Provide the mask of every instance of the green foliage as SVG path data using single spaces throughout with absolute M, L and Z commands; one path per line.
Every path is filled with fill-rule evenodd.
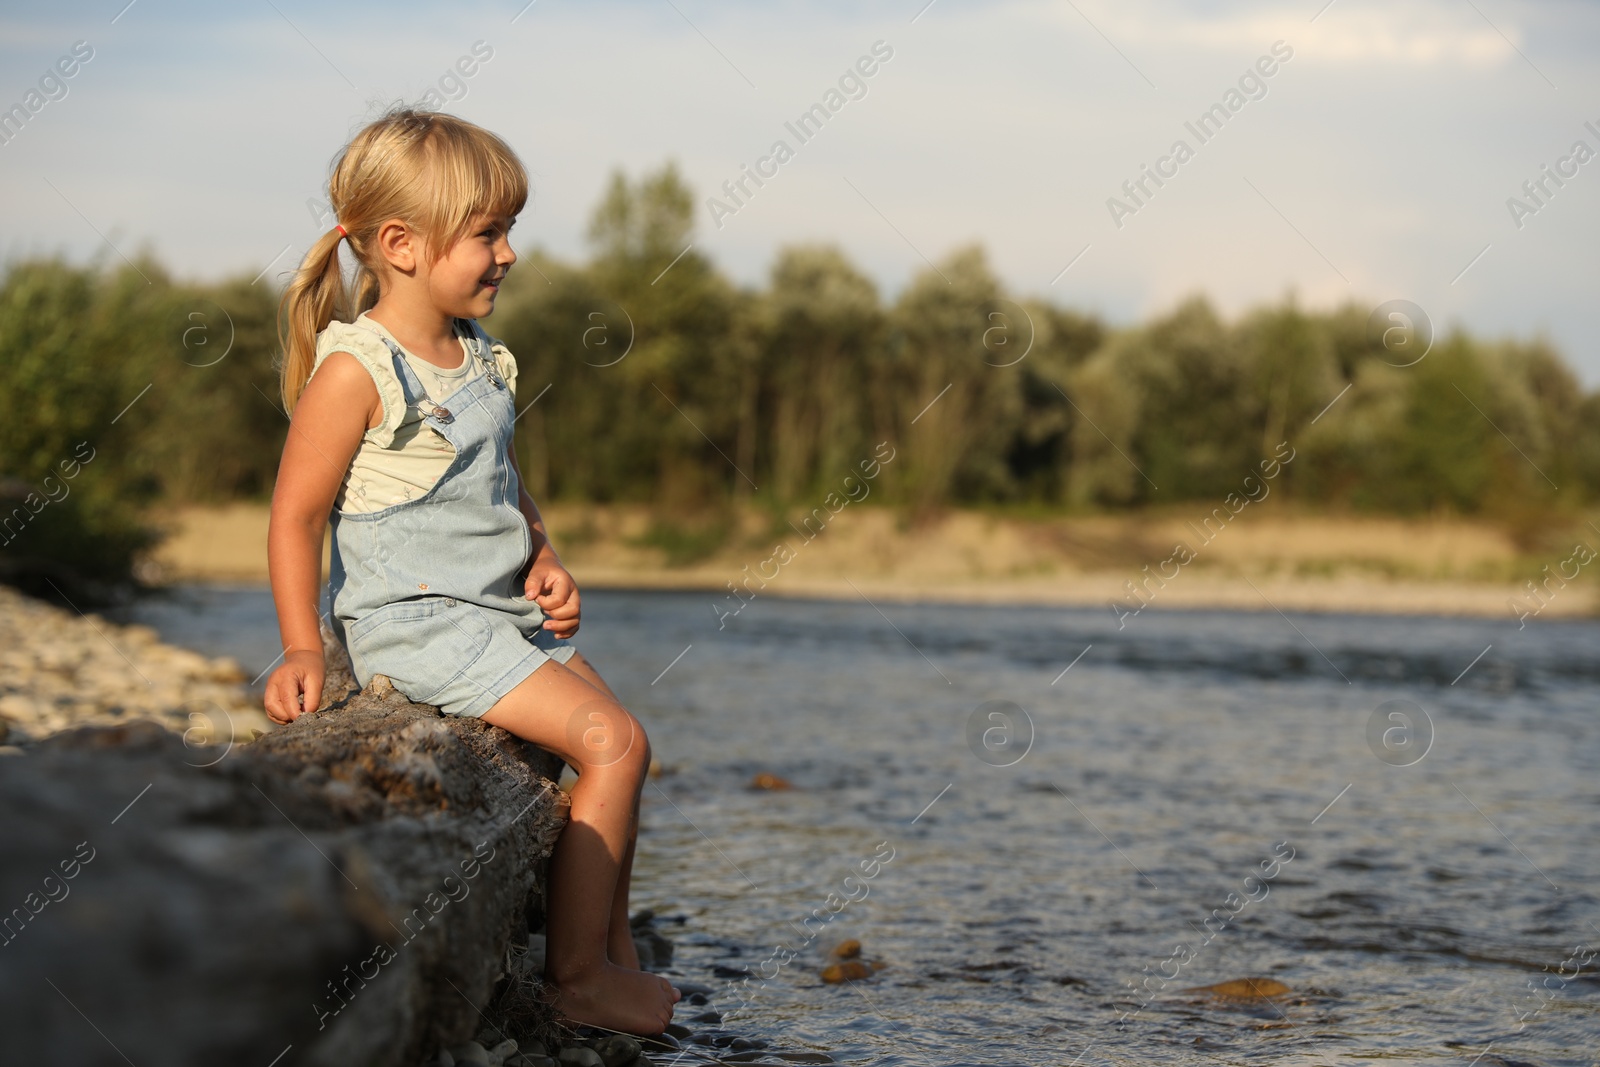
M 157 501 L 220 500 L 269 492 L 286 424 L 282 411 L 254 391 L 275 397 L 273 293 L 241 281 L 199 287 L 175 283 L 147 257 L 136 264 L 76 268 L 54 259 L 15 264 L 0 283 L 0 390 L 17 400 L 12 418 L 0 422 L 0 577 L 45 595 L 95 599 L 130 576 L 137 554 L 159 534 L 143 517 Z
M 1400 368 L 1368 333 L 1366 307 L 1311 314 L 1289 300 L 1226 322 L 1199 296 L 1142 325 L 1113 331 L 1093 317 L 1006 293 L 977 245 L 957 249 L 917 275 L 890 304 L 836 246 L 804 244 L 779 249 L 764 289 L 735 287 L 696 248 L 694 194 L 671 164 L 636 181 L 615 173 L 592 215 L 588 264 L 565 264 L 537 251 L 523 255 L 488 326 L 518 357 L 518 460 L 536 498 L 653 503 L 660 518 L 643 538 L 681 564 L 722 545 L 733 499 L 744 498 L 780 516 L 792 506 L 816 506 L 888 441 L 897 458 L 871 486 L 873 500 L 901 504 L 911 520 L 955 503 L 1040 511 L 1220 501 L 1284 441 L 1297 451 L 1273 491 L 1312 506 L 1400 513 L 1447 511 L 1492 516 L 1529 529 L 1600 496 L 1600 394 L 1587 394 L 1546 343 L 1484 342 L 1459 333 L 1441 338 L 1422 362 Z M 275 401 L 275 293 L 239 279 L 205 287 L 172 282 L 155 263 L 82 269 L 47 260 L 13 264 L 0 286 L 0 386 L 18 409 L 0 425 L 2 568 L 8 573 L 115 581 L 153 534 L 140 521 L 157 505 L 267 495 L 287 424 Z M 80 444 L 95 450 L 60 500 L 38 507 L 60 466 Z

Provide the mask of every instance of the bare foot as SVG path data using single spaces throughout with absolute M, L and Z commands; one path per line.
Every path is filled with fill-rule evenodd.
M 598 1027 L 647 1036 L 662 1033 L 672 1018 L 673 1006 L 682 996 L 665 978 L 647 972 L 626 968 L 607 962 L 601 967 L 583 975 L 565 980 L 551 979 L 557 993 L 556 1008 L 573 1021 Z

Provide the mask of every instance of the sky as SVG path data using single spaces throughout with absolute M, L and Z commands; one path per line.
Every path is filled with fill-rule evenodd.
M 762 4 L 688 0 L 364 4 L 281 0 L 227 4 L 147 0 L 0 6 L 0 109 L 32 101 L 39 109 L 0 148 L 0 259 L 60 254 L 77 263 L 151 252 L 180 279 L 249 275 L 273 285 L 331 223 L 314 209 L 340 145 L 386 105 L 438 92 L 446 109 L 500 133 L 529 167 L 533 197 L 517 223 L 516 243 L 574 261 L 587 257 L 586 222 L 614 169 L 636 178 L 673 160 L 698 197 L 694 247 L 742 285 L 763 285 L 780 246 L 800 242 L 834 242 L 892 298 L 918 273 L 965 243 L 979 242 L 1011 295 L 1038 297 L 1130 325 L 1202 292 L 1228 316 L 1291 295 L 1305 308 L 1412 300 L 1441 332 L 1458 325 L 1483 336 L 1550 339 L 1591 389 L 1600 385 L 1600 303 L 1593 298 L 1600 256 L 1600 4 L 1535 0 L 1208 2 L 1201 0 L 914 0 Z M 817 103 L 837 108 L 805 142 L 785 127 Z M 720 190 L 748 166 L 771 174 L 734 201 Z M 762 163 L 780 138 L 793 155 Z M 1214 104 L 1227 121 L 1198 127 Z

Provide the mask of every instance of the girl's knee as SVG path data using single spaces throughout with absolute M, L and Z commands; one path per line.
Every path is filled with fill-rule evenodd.
M 641 773 L 650 763 L 650 745 L 642 725 L 625 709 L 615 703 L 597 701 L 585 706 L 574 719 L 568 740 L 579 763 L 579 773 L 590 769 L 609 768 L 612 772 Z

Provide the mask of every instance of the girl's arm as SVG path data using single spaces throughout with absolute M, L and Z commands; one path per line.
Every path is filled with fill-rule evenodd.
M 270 718 L 279 723 L 291 722 L 303 712 L 315 710 L 320 700 L 325 671 L 320 626 L 321 557 L 324 531 L 336 496 L 366 429 L 377 424 L 382 406 L 373 379 L 350 353 L 338 352 L 329 355 L 307 384 L 294 410 L 273 496 L 268 539 L 269 573 L 285 656 L 268 681 L 263 703 Z
M 579 626 L 580 598 L 575 582 L 554 550 L 536 503 L 527 491 L 519 469 L 514 444 L 508 445 L 508 458 L 519 484 L 518 506 L 529 527 L 532 543 L 532 552 L 525 588 L 525 597 L 536 601 L 546 616 L 543 628 L 552 632 L 556 638 L 567 639 L 576 633 Z

